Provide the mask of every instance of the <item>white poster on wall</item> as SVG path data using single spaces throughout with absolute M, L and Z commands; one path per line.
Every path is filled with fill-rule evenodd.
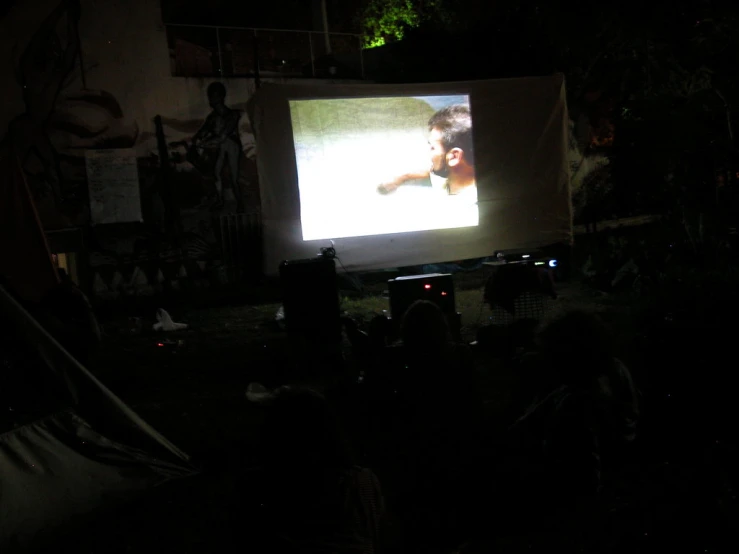
M 92 224 L 126 223 L 143 221 L 142 217 L 137 160 L 134 149 L 101 149 L 101 150 L 86 150 L 86 169 L 87 173 Z

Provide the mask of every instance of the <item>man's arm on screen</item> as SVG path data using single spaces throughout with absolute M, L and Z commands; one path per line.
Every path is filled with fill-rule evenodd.
M 427 179 L 430 177 L 430 170 L 423 170 L 409 173 L 398 176 L 387 182 L 380 184 L 377 189 L 380 194 L 387 194 L 393 192 L 401 185 L 409 181 Z

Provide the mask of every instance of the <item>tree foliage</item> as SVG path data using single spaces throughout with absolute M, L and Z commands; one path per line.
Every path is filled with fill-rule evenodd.
M 522 0 L 517 5 L 497 3 L 487 22 L 473 22 L 477 28 L 491 27 L 502 32 L 492 49 L 501 49 L 506 42 L 513 57 L 516 51 L 531 53 L 518 59 L 529 59 L 529 72 L 562 71 L 567 78 L 570 109 L 574 115 L 586 110 L 593 126 L 605 117 L 614 131 L 613 147 L 608 153 L 612 160 L 611 171 L 628 203 L 646 193 L 676 199 L 683 205 L 700 206 L 714 198 L 712 184 L 715 167 L 728 164 L 736 149 L 733 142 L 730 107 L 739 102 L 739 82 L 735 68 L 739 62 L 739 18 L 736 4 L 706 0 L 687 5 L 656 1 L 646 4 L 626 1 L 615 4 L 571 1 L 566 15 L 556 4 Z M 478 0 L 459 0 L 464 4 Z M 600 105 L 600 113 L 592 112 Z
M 359 16 L 365 48 L 371 48 L 402 40 L 409 29 L 416 28 L 422 25 L 433 25 L 441 21 L 450 21 L 451 16 L 444 0 L 366 0 Z

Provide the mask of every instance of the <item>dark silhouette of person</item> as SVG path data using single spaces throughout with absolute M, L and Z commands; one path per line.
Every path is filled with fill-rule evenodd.
M 625 365 L 616 358 L 609 330 L 596 315 L 586 311 L 575 310 L 551 316 L 537 332 L 538 355 L 536 371 L 522 375 L 536 397 L 524 414 L 512 425 L 506 438 L 499 446 L 504 459 L 498 467 L 497 482 L 494 495 L 500 507 L 498 517 L 508 516 L 504 524 L 514 528 L 576 525 L 580 517 L 587 517 L 602 488 L 602 471 L 617 459 L 618 453 L 634 441 L 639 413 L 639 394 Z
M 193 148 L 199 148 L 217 150 L 217 156 L 214 170 L 216 179 L 215 184 L 217 196 L 216 206 L 223 206 L 223 169 L 228 166 L 234 194 L 240 203 L 241 197 L 239 185 L 239 164 L 242 151 L 242 146 L 239 134 L 239 124 L 241 115 L 239 111 L 229 108 L 225 105 L 226 89 L 221 82 L 213 82 L 208 87 L 207 92 L 209 104 L 213 111 L 209 114 L 204 123 L 193 138 Z
M 371 371 L 384 362 L 386 350 L 390 345 L 392 333 L 392 321 L 382 313 L 373 317 L 370 321 L 366 332 L 362 331 L 356 321 L 349 317 L 343 316 L 341 320 L 343 329 L 352 347 L 352 357 L 361 371 Z
M 640 395 L 630 371 L 622 361 L 616 357 L 611 331 L 595 313 L 583 310 L 573 310 L 550 318 L 539 331 L 537 341 L 542 358 L 550 360 L 556 385 L 565 385 L 574 390 L 588 391 L 596 401 L 601 448 L 607 445 L 612 450 L 631 443 L 635 440 L 640 411 Z
M 61 186 L 61 173 L 56 151 L 49 138 L 47 127 L 61 89 L 74 66 L 78 55 L 78 23 L 80 15 L 80 0 L 63 0 L 44 21 L 29 42 L 20 59 L 18 74 L 23 93 L 26 111 L 10 123 L 8 133 L 11 144 L 26 172 L 31 175 L 31 159 L 33 154 L 43 168 L 43 175 L 52 192 L 57 203 L 64 201 Z M 58 24 L 66 16 L 66 40 L 62 41 L 57 30 Z
M 400 327 L 401 344 L 386 349 L 386 358 L 378 363 L 378 372 L 385 368 L 380 386 L 374 386 L 376 422 L 373 426 L 378 436 L 371 447 L 382 478 L 396 498 L 397 510 L 402 522 L 407 547 L 418 552 L 442 543 L 449 547 L 456 544 L 461 523 L 459 507 L 464 501 L 471 488 L 466 469 L 475 452 L 478 442 L 482 403 L 475 377 L 473 363 L 469 350 L 453 341 L 446 315 L 434 302 L 420 300 L 412 304 L 403 316 Z M 371 372 L 367 377 L 368 386 L 373 387 Z
M 266 412 L 260 443 L 259 453 L 264 475 L 259 493 L 263 507 L 262 534 L 293 545 L 299 552 L 373 553 L 381 550 L 384 539 L 385 513 L 383 497 L 379 483 L 372 470 L 355 466 L 350 449 L 335 414 L 321 394 L 309 388 L 286 386 L 276 390 Z

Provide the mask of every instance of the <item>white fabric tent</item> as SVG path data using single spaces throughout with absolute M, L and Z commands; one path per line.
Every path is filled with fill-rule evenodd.
M 187 456 L 146 423 L 65 351 L 5 289 L 0 285 L 0 553 L 18 552 L 44 545 L 45 540 L 53 540 L 54 531 L 115 502 L 130 498 L 154 486 L 196 473 Z

